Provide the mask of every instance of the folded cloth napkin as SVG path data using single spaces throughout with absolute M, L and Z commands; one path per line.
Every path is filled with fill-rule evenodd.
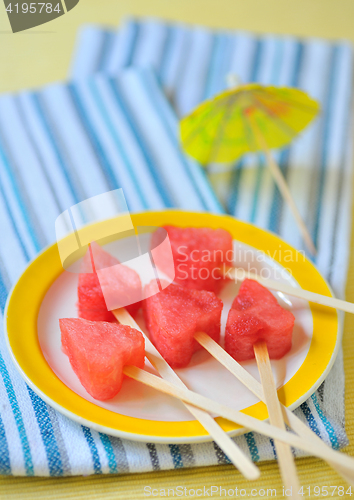
M 100 75 L 70 84 L 54 84 L 37 91 L 3 95 L 0 99 L 0 234 L 4 235 L 0 248 L 0 305 L 3 313 L 7 293 L 30 259 L 34 258 L 39 250 L 55 240 L 54 221 L 65 209 L 89 197 L 117 188 L 123 188 L 130 212 L 174 206 L 197 211 L 223 212 L 200 166 L 180 153 L 177 136 L 178 122 L 151 71 L 130 69 L 111 79 Z M 6 349 L 4 335 L 0 335 L 0 474 L 58 476 L 66 475 L 137 472 L 227 463 L 227 459 L 216 444 L 175 445 L 145 444 L 107 436 L 71 421 L 43 402 L 25 383 L 17 373 Z M 347 443 L 343 424 L 343 382 L 342 365 L 339 359 L 325 385 L 295 412 L 323 439 L 336 449 Z M 339 285 L 343 286 L 347 263 L 349 214 L 343 209 L 348 207 L 349 183 L 341 175 L 339 182 L 341 187 L 340 196 L 330 202 L 330 212 L 336 212 L 336 241 L 330 245 L 333 266 L 342 261 Z M 234 439 L 255 461 L 274 459 L 274 448 L 271 440 L 249 433 Z

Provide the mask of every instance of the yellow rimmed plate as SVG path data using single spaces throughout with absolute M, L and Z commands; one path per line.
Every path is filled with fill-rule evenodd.
M 76 297 L 77 275 L 63 271 L 56 243 L 42 252 L 31 262 L 14 287 L 8 299 L 5 312 L 5 329 L 9 351 L 17 368 L 30 387 L 50 405 L 73 420 L 108 434 L 139 441 L 167 443 L 185 443 L 206 441 L 210 438 L 201 425 L 193 419 L 180 402 L 129 379 L 125 380 L 122 391 L 110 402 L 99 402 L 90 397 L 80 384 L 60 346 L 59 318 L 76 316 Z M 329 286 L 313 264 L 300 253 L 275 235 L 229 216 L 168 210 L 159 212 L 146 212 L 132 215 L 134 226 L 159 226 L 168 224 L 182 226 L 221 228 L 228 230 L 233 235 L 236 264 L 252 268 L 262 274 L 325 295 L 332 295 Z M 293 312 L 296 317 L 292 350 L 280 361 L 271 361 L 281 401 L 292 410 L 308 398 L 326 377 L 334 362 L 341 340 L 341 322 L 336 310 L 277 294 L 278 301 Z M 177 372 L 189 388 L 262 420 L 267 418 L 266 406 L 259 401 L 204 350 L 194 355 L 190 366 Z M 222 323 L 225 324 L 228 310 L 237 291 L 237 284 L 230 283 L 222 292 L 224 307 Z M 233 435 L 244 431 L 238 425 L 217 417 L 221 427 Z M 249 372 L 258 377 L 257 369 L 254 360 L 242 364 Z

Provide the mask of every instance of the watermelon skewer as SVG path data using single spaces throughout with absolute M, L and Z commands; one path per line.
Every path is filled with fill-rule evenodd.
M 292 313 L 282 308 L 269 290 L 254 280 L 246 279 L 242 284 L 229 312 L 225 332 L 225 349 L 236 361 L 252 359 L 254 356 L 256 359 L 269 416 L 270 423 L 284 430 L 286 429 L 280 404 L 278 398 L 269 358 L 280 359 L 291 349 L 293 328 L 295 319 Z M 280 471 L 286 488 L 292 488 L 293 495 L 297 498 L 300 485 L 291 448 L 287 445 L 276 440 L 275 443 Z

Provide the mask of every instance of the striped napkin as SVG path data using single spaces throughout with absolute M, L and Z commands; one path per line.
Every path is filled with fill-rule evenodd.
M 67 84 L 55 84 L 38 91 L 0 96 L 0 232 L 7 235 L 0 247 L 0 304 L 3 312 L 7 292 L 28 263 L 44 245 L 55 241 L 54 222 L 57 216 L 67 208 L 89 197 L 117 188 L 123 188 L 131 212 L 173 206 L 199 211 L 222 212 L 222 207 L 213 192 L 207 178 L 197 164 L 184 156 L 178 146 L 176 117 L 160 89 L 156 79 L 150 71 L 133 69 L 119 73 L 114 80 L 101 75 Z M 0 336 L 0 470 L 2 474 L 57 476 L 65 475 L 137 472 L 228 463 L 227 458 L 214 443 L 191 445 L 163 445 L 137 443 L 107 436 L 71 421 L 45 404 L 18 376 L 5 348 L 3 336 Z M 341 356 L 323 386 L 295 412 L 325 441 L 335 448 L 343 447 L 347 441 L 344 430 L 343 374 Z M 335 214 L 336 241 L 321 225 L 321 237 L 331 244 L 331 261 L 338 290 L 343 290 L 348 258 L 348 234 L 350 219 L 347 208 L 350 195 L 350 168 L 342 147 L 342 167 L 331 170 L 332 182 L 340 185 L 340 195 L 325 207 L 328 215 Z M 235 438 L 242 449 L 256 461 L 274 459 L 274 449 L 272 441 L 252 433 Z M 284 207 L 277 203 L 274 216 L 278 217 Z M 328 173 L 324 168 L 324 189 Z

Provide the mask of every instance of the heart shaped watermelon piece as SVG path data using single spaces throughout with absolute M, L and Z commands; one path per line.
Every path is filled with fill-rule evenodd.
M 83 259 L 82 268 L 82 273 L 79 274 L 78 291 L 78 314 L 80 318 L 87 319 L 93 321 L 107 321 L 112 322 L 116 321 L 114 316 L 107 308 L 105 298 L 108 294 L 122 300 L 122 304 L 129 303 L 126 307 L 129 313 L 134 316 L 141 306 L 142 290 L 141 282 L 138 274 L 132 269 L 120 264 L 119 260 L 107 252 L 103 250 L 101 246 L 94 242 L 91 245 L 95 271 L 96 272 L 92 272 L 92 262 L 90 250 L 88 250 Z M 100 275 L 100 279 L 98 278 L 97 270 Z
M 193 339 L 195 332 L 202 331 L 218 342 L 220 337 L 220 322 L 223 303 L 213 292 L 192 290 L 175 284 L 171 284 L 159 292 L 143 301 L 143 309 L 146 326 L 151 340 L 170 366 L 174 368 L 184 367 L 188 365 L 194 352 L 202 347 Z M 154 281 L 147 286 L 146 292 L 149 296 L 149 287 L 154 286 Z
M 266 342 L 270 358 L 275 359 L 279 359 L 285 355 L 291 348 L 292 342 L 292 334 L 295 318 L 291 312 L 281 307 L 272 293 L 267 289 L 254 280 L 246 279 L 243 282 L 229 312 L 225 332 L 225 349 L 235 360 L 241 361 L 255 358 L 253 346 L 256 342 L 262 340 Z
M 169 225 L 163 227 L 168 233 L 171 246 L 175 270 L 175 282 L 189 289 L 212 291 L 217 294 L 228 280 L 224 278 L 222 269 L 224 265 L 231 266 L 233 259 L 233 245 L 231 233 L 221 228 L 213 229 L 204 227 L 200 228 L 188 227 L 177 227 Z M 160 254 L 156 265 L 164 272 L 168 275 L 169 267 L 169 261 L 166 255 L 166 263 Z
M 143 336 L 139 331 L 125 325 L 94 321 L 76 318 L 59 319 L 62 347 L 63 351 L 69 358 L 71 366 L 86 390 L 93 398 L 103 401 L 113 398 L 121 389 L 123 378 L 123 368 L 127 365 L 132 365 L 143 368 L 145 355 L 145 344 Z

